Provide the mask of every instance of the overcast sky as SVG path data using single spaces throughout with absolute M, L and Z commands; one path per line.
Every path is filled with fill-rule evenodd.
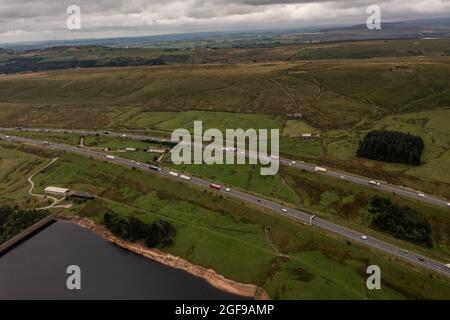
M 366 10 L 369 5 L 377 4 L 381 7 L 383 21 L 395 21 L 408 19 L 450 16 L 450 0 L 68 0 L 0 0 L 0 42 L 9 42 L 87 38 L 98 38 L 122 36 L 132 36 L 203 31 L 222 31 L 285 27 L 292 28 L 308 26 L 365 23 L 367 17 Z M 66 21 L 69 16 L 66 12 L 68 5 L 78 5 L 81 9 L 82 29 L 75 31 L 66 30 Z

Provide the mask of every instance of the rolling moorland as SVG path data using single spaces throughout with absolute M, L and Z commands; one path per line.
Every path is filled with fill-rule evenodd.
M 240 49 L 229 50 L 221 59 L 205 62 L 201 59 L 161 66 L 80 69 L 4 75 L 0 76 L 0 127 L 14 126 L 111 129 L 168 136 L 176 128 L 191 128 L 194 120 L 203 120 L 205 128 L 278 128 L 282 131 L 281 153 L 287 157 L 342 169 L 450 198 L 449 122 L 450 118 L 450 62 L 447 40 L 405 40 L 396 42 L 383 41 L 294 47 L 256 48 L 253 53 Z M 209 267 L 234 280 L 255 283 L 265 288 L 273 298 L 433 298 L 448 297 L 448 279 L 429 273 L 419 273 L 395 259 L 306 228 L 300 224 L 274 216 L 270 213 L 149 175 L 143 175 L 121 167 L 63 154 L 61 160 L 35 178 L 40 191 L 47 185 L 60 185 L 94 193 L 101 197 L 91 203 L 74 206 L 73 211 L 101 222 L 106 211 L 111 210 L 125 216 L 135 215 L 147 223 L 164 219 L 174 224 L 177 230 L 175 244 L 163 250 L 183 257 L 196 264 Z M 173 168 L 187 173 L 216 180 L 310 212 L 401 246 L 443 260 L 448 259 L 450 226 L 448 210 L 412 201 L 334 179 L 283 167 L 277 177 L 264 178 L 256 174 L 260 169 L 250 166 L 184 166 Z M 0 198 L 3 203 L 31 208 L 39 203 L 28 194 L 27 176 L 54 155 L 50 151 L 0 142 Z M 388 196 L 398 204 L 412 207 L 426 218 L 432 229 L 433 248 L 423 248 L 372 229 L 368 204 L 374 195 Z M 359 142 L 368 132 L 379 129 L 396 130 L 420 136 L 426 144 L 421 166 L 387 163 L 355 157 Z M 363 287 L 364 266 L 369 260 L 382 264 L 387 290 L 378 293 L 368 291 Z M 84 140 L 88 147 L 143 147 L 149 144 L 119 139 L 93 137 Z M 80 138 L 74 134 L 14 133 L 51 141 L 78 144 Z M 137 161 L 152 161 L 154 155 L 139 155 Z M 277 257 L 270 243 L 289 258 Z M 302 139 L 302 133 L 313 133 L 313 139 Z M 405 46 L 422 48 L 417 51 L 405 51 Z M 191 51 L 192 56 L 198 57 L 199 52 Z M 166 157 L 164 165 L 172 165 Z

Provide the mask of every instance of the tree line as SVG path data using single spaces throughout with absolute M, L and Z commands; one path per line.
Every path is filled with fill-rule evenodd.
M 360 143 L 357 152 L 357 156 L 375 160 L 390 162 L 401 163 L 413 165 L 421 165 L 421 158 L 425 145 L 422 138 L 408 133 L 408 134 L 400 132 L 380 130 L 368 133 Z
M 153 248 L 159 246 L 165 247 L 173 244 L 176 234 L 176 230 L 169 222 L 162 220 L 150 223 L 145 223 L 138 218 L 133 216 L 126 218 L 114 212 L 106 212 L 104 215 L 104 224 L 112 233 L 124 239 L 132 242 L 143 241 L 148 247 Z
M 372 220 L 372 224 L 375 228 L 389 233 L 399 239 L 403 239 L 425 247 L 433 248 L 432 234 L 431 227 L 427 220 L 420 214 L 410 207 L 402 206 L 392 202 L 391 199 L 376 196 L 372 198 L 370 211 L 374 216 Z
M 28 210 L 23 210 L 15 208 L 8 206 L 0 206 L 0 244 L 7 241 L 39 221 L 40 220 L 46 217 L 47 213 L 42 211 Z

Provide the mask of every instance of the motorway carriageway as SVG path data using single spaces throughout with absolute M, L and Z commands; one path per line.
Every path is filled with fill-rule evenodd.
M 278 214 L 292 218 L 305 224 L 315 226 L 359 243 L 392 255 L 416 265 L 420 266 L 426 269 L 435 271 L 450 277 L 450 269 L 443 263 L 405 250 L 401 248 L 373 238 L 322 219 L 296 209 L 291 209 L 256 196 L 234 189 L 223 188 L 214 192 L 268 209 L 272 210 Z M 109 157 L 104 153 L 89 149 L 85 149 L 64 144 L 55 143 L 49 144 L 44 141 L 13 136 L 0 135 L 1 139 L 14 142 L 26 143 L 51 149 L 63 151 L 110 162 L 128 167 L 142 170 L 163 176 L 183 182 L 192 184 L 205 189 L 210 189 L 212 182 L 192 176 L 189 180 L 183 180 L 179 177 L 172 176 L 170 170 L 163 168 L 159 171 L 150 170 L 150 165 L 118 157 Z
M 367 187 L 374 188 L 390 193 L 394 193 L 404 197 L 442 207 L 450 208 L 450 203 L 448 200 L 403 187 L 381 182 L 377 185 L 372 186 L 368 183 L 371 179 L 340 171 L 329 169 L 324 172 L 316 172 L 316 165 L 305 163 L 300 161 L 298 162 L 283 158 L 279 158 L 280 164 L 289 166 L 306 171 L 329 176 Z M 39 132 L 64 133 L 73 133 L 81 135 L 95 135 L 115 137 L 128 138 L 134 140 L 146 140 L 158 143 L 166 143 L 170 142 L 170 139 L 161 138 L 143 135 L 130 135 L 116 132 L 102 131 L 65 129 L 43 128 L 21 128 L 20 131 Z M 247 157 L 257 157 L 257 154 L 252 154 L 248 152 L 239 150 L 235 151 L 231 151 L 223 150 L 226 152 L 245 152 Z M 19 129 L 13 128 L 0 128 L 0 131 L 16 131 Z

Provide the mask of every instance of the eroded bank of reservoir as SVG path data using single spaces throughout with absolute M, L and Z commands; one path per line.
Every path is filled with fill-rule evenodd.
M 97 235 L 74 224 L 65 222 L 57 222 L 47 228 L 21 244 L 0 258 L 0 299 L 235 299 L 240 297 L 219 290 L 208 284 L 205 280 L 195 277 L 184 271 L 172 268 L 150 260 L 114 245 Z M 68 265 L 78 265 L 81 269 L 81 283 L 82 289 L 78 291 L 71 291 L 67 289 L 66 282 L 69 276 L 66 272 Z

